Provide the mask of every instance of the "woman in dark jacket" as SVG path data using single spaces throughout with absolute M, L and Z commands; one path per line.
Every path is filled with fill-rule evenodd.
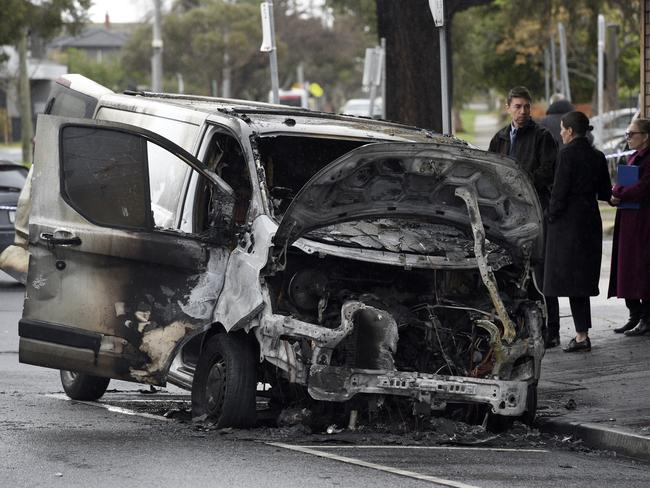
M 559 153 L 548 215 L 544 285 L 544 296 L 568 296 L 577 335 L 564 350 L 565 352 L 590 351 L 592 346 L 587 331 L 591 327 L 590 296 L 597 296 L 602 252 L 602 225 L 597 200 L 609 201 L 611 194 L 611 184 L 605 155 L 592 147 L 586 136 L 591 127 L 588 119 L 582 112 L 572 111 L 561 118 L 561 136 L 565 145 Z
M 612 205 L 629 202 L 638 204 L 638 208 L 618 208 L 616 215 L 613 243 L 609 290 L 608 296 L 624 298 L 630 313 L 630 318 L 626 324 L 614 330 L 619 333 L 624 332 L 628 336 L 641 335 L 650 332 L 650 119 L 635 119 L 629 126 L 626 135 L 629 147 L 636 151 L 629 159 L 627 164 L 638 166 L 639 179 L 637 183 L 626 186 L 616 185 L 613 190 Z

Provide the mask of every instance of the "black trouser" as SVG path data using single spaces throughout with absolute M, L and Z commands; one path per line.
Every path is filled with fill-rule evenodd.
M 559 304 L 558 297 L 545 296 L 548 318 L 548 331 L 549 337 L 559 334 L 560 326 L 559 308 Z
M 548 338 L 559 334 L 560 327 L 559 306 L 558 297 L 554 296 L 548 296 L 544 295 L 547 311 L 547 322 L 548 328 L 546 332 Z M 533 269 L 539 287 L 542 288 L 544 281 L 544 262 L 542 262 Z
M 650 300 L 646 299 L 625 299 L 625 303 L 630 312 L 630 317 L 633 318 L 637 316 L 647 321 L 650 321 Z
M 590 297 L 569 297 L 570 306 L 576 332 L 581 333 L 586 333 L 592 325 L 591 323 L 590 304 Z

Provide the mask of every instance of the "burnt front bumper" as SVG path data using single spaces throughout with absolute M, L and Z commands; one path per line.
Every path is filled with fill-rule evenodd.
M 308 390 L 313 399 L 329 401 L 345 401 L 360 393 L 394 395 L 408 397 L 416 401 L 427 403 L 434 409 L 444 408 L 447 403 L 474 403 L 490 405 L 492 412 L 503 416 L 521 416 L 526 409 L 526 404 L 529 381 L 510 381 L 453 376 L 447 376 L 414 372 L 367 370 L 324 365 L 313 365 L 309 371 Z

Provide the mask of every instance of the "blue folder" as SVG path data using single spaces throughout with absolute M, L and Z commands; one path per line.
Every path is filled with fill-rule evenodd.
M 625 187 L 637 183 L 639 179 L 639 167 L 635 165 L 618 165 L 617 182 L 620 185 Z M 620 209 L 639 209 L 641 205 L 637 202 L 622 202 L 616 207 Z

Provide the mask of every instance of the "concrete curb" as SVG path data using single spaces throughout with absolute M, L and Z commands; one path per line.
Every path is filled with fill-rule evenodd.
M 537 427 L 542 431 L 550 433 L 569 435 L 582 439 L 587 446 L 596 449 L 614 451 L 618 454 L 647 461 L 650 461 L 650 438 L 621 430 L 602 426 L 598 424 L 586 422 L 578 422 L 554 418 L 543 418 L 536 421 Z

